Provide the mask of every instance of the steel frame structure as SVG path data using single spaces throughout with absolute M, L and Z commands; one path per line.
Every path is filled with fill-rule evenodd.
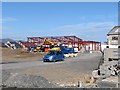
M 91 51 L 99 51 L 97 50 L 101 51 L 101 42 L 93 41 L 82 41 L 82 46 L 83 44 L 86 51 L 86 46 L 89 45 L 93 46 L 92 47 Z M 90 50 L 90 49 L 89 48 L 89 50 Z
M 78 37 L 76 36 L 49 36 L 47 37 L 27 37 L 27 43 L 29 44 L 30 43 L 34 43 L 38 44 L 42 43 L 45 38 L 47 38 L 52 41 L 52 42 L 56 44 L 61 43 L 67 45 L 72 45 L 73 48 L 75 45 L 77 45 L 79 50 L 80 50 L 82 44 L 84 47 L 86 51 L 86 46 L 91 44 L 92 46 L 92 51 L 101 50 L 101 42 L 91 41 L 84 41 Z M 48 45 L 51 43 L 47 42 L 45 43 L 44 44 L 44 45 Z

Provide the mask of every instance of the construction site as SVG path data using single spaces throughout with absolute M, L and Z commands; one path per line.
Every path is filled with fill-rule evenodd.
M 84 40 L 76 36 L 51 36 L 41 37 L 43 36 L 37 37 L 27 37 L 27 41 L 16 41 L 8 39 L 6 40 L 2 40 L 1 42 L 2 56 L 2 60 L 0 64 L 2 67 L 2 83 L 1 87 L 6 88 L 6 87 L 29 88 L 29 87 L 34 88 L 66 88 L 70 87 L 81 88 L 117 88 L 119 87 L 120 65 L 119 61 L 120 59 L 119 51 L 120 45 L 119 41 L 120 37 L 120 26 L 114 26 L 110 31 L 106 36 L 107 36 L 107 40 L 106 44 L 101 44 L 101 42 L 97 41 L 92 41 Z
M 29 37 L 27 38 L 27 42 L 20 42 L 19 40 L 19 43 L 23 48 L 27 50 L 27 49 L 31 50 L 31 48 L 35 47 L 35 45 L 37 50 L 37 47 L 42 46 L 43 48 L 43 52 L 47 52 L 51 45 L 52 47 L 57 46 L 59 47 L 61 45 L 69 47 L 76 48 L 78 52 L 79 51 L 80 51 L 81 48 L 84 47 L 85 51 L 89 51 L 87 52 L 94 51 L 99 51 L 101 47 L 101 43 L 96 41 L 85 41 L 79 38 L 80 37 L 72 36 L 52 36 L 48 37 Z M 38 51 L 40 51 L 39 48 L 38 49 Z

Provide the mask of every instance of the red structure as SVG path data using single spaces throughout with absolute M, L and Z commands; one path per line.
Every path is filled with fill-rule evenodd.
M 81 47 L 82 44 L 84 46 L 85 50 L 90 50 L 88 51 L 92 50 L 90 51 L 96 51 L 101 50 L 101 42 L 91 41 L 84 41 L 78 37 L 74 36 L 50 36 L 48 37 L 29 37 L 27 38 L 27 42 L 28 44 L 31 43 L 39 44 L 43 42 L 45 38 L 47 38 L 52 41 L 52 42 L 56 44 L 60 43 L 68 46 L 71 45 L 73 46 L 71 47 L 73 47 L 77 46 L 79 51 Z M 44 44 L 48 45 L 50 43 L 47 42 Z
M 34 42 L 23 42 L 19 41 L 18 43 L 23 47 L 28 47 L 33 46 L 38 44 Z
M 84 45 L 85 50 L 96 51 L 102 50 L 101 49 L 101 42 L 91 41 L 82 41 L 82 45 Z M 88 49 L 86 48 L 88 45 Z

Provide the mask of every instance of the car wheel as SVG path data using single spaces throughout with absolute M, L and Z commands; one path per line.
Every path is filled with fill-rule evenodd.
M 61 59 L 61 61 L 64 61 L 64 59 Z
M 54 62 L 56 62 L 57 61 L 55 57 L 53 61 Z
M 60 61 L 64 61 L 64 57 L 60 59 L 62 60 Z

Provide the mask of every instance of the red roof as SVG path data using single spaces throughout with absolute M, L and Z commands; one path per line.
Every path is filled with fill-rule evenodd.
M 24 45 L 26 47 L 33 46 L 37 43 L 35 42 L 21 42 L 23 46 Z

